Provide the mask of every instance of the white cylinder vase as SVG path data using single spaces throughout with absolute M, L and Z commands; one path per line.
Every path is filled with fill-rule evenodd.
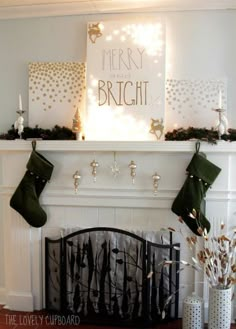
M 208 329 L 230 329 L 231 325 L 231 318 L 232 306 L 231 302 L 232 294 L 232 288 L 224 289 L 211 288 L 209 290 L 209 294 L 208 317 Z
M 204 327 L 204 310 L 203 299 L 194 294 L 191 296 L 189 296 L 185 298 L 183 308 L 183 312 L 182 329 L 203 329 Z

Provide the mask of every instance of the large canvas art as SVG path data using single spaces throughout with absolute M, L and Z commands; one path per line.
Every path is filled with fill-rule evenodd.
M 29 63 L 29 126 L 34 127 L 37 125 L 42 128 L 51 128 L 57 125 L 72 128 L 73 117 L 78 107 L 82 115 L 84 110 L 85 80 L 85 64 L 77 62 L 58 62 L 54 63 L 46 62 Z
M 164 25 L 161 21 L 149 22 L 130 22 L 120 21 L 92 22 L 88 24 L 87 53 L 87 108 L 86 131 L 86 139 L 93 140 L 158 140 L 164 138 L 164 110 L 165 88 L 165 32 Z

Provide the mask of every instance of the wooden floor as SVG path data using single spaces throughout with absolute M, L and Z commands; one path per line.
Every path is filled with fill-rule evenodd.
M 28 312 L 19 312 L 6 310 L 1 304 L 0 306 L 0 329 L 59 329 L 63 326 L 63 329 L 73 329 L 76 327 L 80 329 L 113 329 L 119 327 L 113 326 L 105 326 L 105 327 L 93 325 L 86 325 L 77 323 L 76 318 L 74 319 L 74 323 L 69 325 L 60 325 L 60 322 L 54 323 L 57 320 L 54 318 L 49 318 L 48 314 L 42 311 L 37 311 L 32 313 Z M 179 320 L 156 326 L 151 328 L 166 329 L 182 329 L 182 322 L 180 318 Z M 236 329 L 236 325 L 231 324 L 231 329 Z M 129 329 L 123 327 L 121 329 Z

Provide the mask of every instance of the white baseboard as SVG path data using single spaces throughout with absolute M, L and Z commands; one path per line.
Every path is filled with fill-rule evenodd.
M 33 298 L 32 294 L 29 293 L 29 294 L 17 292 L 11 291 L 13 292 L 8 293 L 6 297 L 6 303 L 9 309 L 12 310 L 17 311 L 21 311 L 32 312 L 34 309 Z

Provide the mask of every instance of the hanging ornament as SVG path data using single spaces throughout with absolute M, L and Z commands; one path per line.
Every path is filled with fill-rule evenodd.
M 79 140 L 80 140 L 82 131 L 82 124 L 80 115 L 79 110 L 77 107 L 73 120 L 72 130 L 75 134 L 76 132 L 76 139 Z
M 132 178 L 132 184 L 136 183 L 135 182 L 136 170 L 137 166 L 133 160 L 132 160 L 129 165 L 130 170 L 130 174 Z
M 114 160 L 110 168 L 111 168 L 111 171 L 114 178 L 116 178 L 120 173 L 120 169 L 118 164 L 116 160 L 116 152 L 114 152 Z
M 157 173 L 156 171 L 152 177 L 153 181 L 153 190 L 154 196 L 156 196 L 158 191 L 159 180 L 162 178 L 157 174 Z
M 79 183 L 81 178 L 81 177 L 78 170 L 73 174 L 74 184 L 74 188 L 76 195 L 78 192 Z
M 90 165 L 92 168 L 93 181 L 96 182 L 97 172 L 97 168 L 99 167 L 99 163 L 94 159 L 90 164 Z

